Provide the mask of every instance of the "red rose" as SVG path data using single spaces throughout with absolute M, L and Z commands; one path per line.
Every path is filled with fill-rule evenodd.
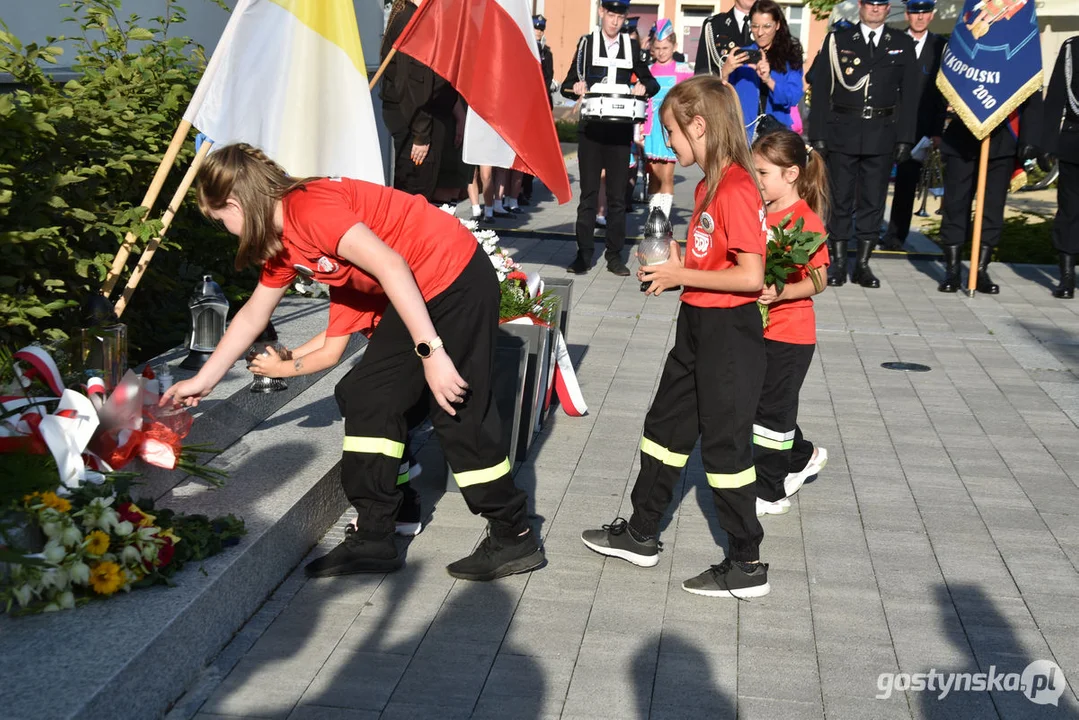
M 143 519 L 143 515 L 132 502 L 125 502 L 116 507 L 116 511 L 122 520 L 130 522 L 137 527 Z
M 165 542 L 159 547 L 157 560 L 155 564 L 158 567 L 162 567 L 168 565 L 173 558 L 175 550 L 173 542 L 170 538 L 166 537 L 161 539 Z

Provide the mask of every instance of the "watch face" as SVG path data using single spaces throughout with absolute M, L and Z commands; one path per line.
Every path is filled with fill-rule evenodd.
M 417 344 L 416 349 L 417 354 L 422 358 L 425 358 L 431 355 L 432 350 L 430 344 L 426 342 L 421 342 Z

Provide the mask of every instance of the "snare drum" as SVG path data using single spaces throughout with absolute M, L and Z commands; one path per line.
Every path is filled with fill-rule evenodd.
M 645 119 L 646 102 L 644 98 L 627 94 L 587 93 L 583 99 L 581 109 L 581 115 L 589 120 L 594 122 L 633 123 L 642 123 Z

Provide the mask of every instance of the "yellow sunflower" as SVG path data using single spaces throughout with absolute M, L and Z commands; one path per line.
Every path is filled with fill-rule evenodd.
M 99 530 L 94 530 L 86 537 L 86 550 L 88 554 L 99 556 L 103 555 L 108 550 L 110 541 L 108 534 Z
M 104 595 L 111 595 L 122 588 L 125 580 L 124 574 L 119 565 L 113 562 L 106 561 L 93 564 L 91 571 L 90 584 L 96 593 Z

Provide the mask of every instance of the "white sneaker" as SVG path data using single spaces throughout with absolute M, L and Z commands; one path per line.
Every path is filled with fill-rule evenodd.
M 596 226 L 600 228 L 607 228 L 607 220 L 605 216 L 596 216 Z
M 756 500 L 756 513 L 757 517 L 763 517 L 767 515 L 780 515 L 788 513 L 791 508 L 791 504 L 789 500 L 785 498 L 775 502 L 765 501 L 758 497 Z
M 784 487 L 787 497 L 793 496 L 802 486 L 808 479 L 815 476 L 826 466 L 828 458 L 828 453 L 826 449 L 822 447 L 816 447 L 810 460 L 802 471 L 788 474 L 784 481 Z

